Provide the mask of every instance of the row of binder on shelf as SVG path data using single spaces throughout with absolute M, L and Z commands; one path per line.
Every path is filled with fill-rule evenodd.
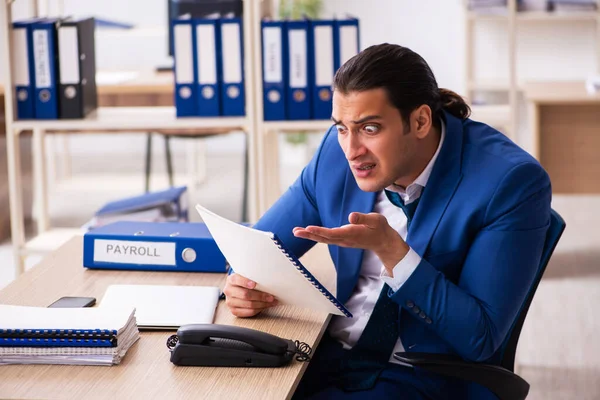
M 12 38 L 13 50 L 12 54 L 17 112 L 17 119 L 72 119 L 83 118 L 97 107 L 96 70 L 95 59 L 94 18 L 75 19 L 68 17 L 64 18 L 37 18 L 17 21 L 13 22 Z
M 332 90 L 333 78 L 338 68 L 359 52 L 359 20 L 355 18 L 340 20 L 261 21 L 262 37 L 262 55 L 264 120 L 293 120 L 330 119 L 332 108 Z
M 172 21 L 175 81 L 175 104 L 177 117 L 245 116 L 244 63 L 242 22 L 240 18 L 207 18 L 205 19 L 176 19 Z

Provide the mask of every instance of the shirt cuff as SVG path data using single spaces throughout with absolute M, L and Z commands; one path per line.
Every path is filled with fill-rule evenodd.
M 380 276 L 383 281 L 389 285 L 391 289 L 395 292 L 405 283 L 421 262 L 422 259 L 411 247 L 406 255 L 392 270 L 392 276 L 388 275 L 387 269 L 384 268 Z

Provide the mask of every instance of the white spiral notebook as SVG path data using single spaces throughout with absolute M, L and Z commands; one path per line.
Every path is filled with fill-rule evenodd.
M 317 280 L 285 246 L 274 233 L 257 230 L 236 223 L 220 216 L 199 205 L 195 205 L 197 210 L 223 254 L 235 272 L 257 283 L 256 289 L 271 294 L 277 298 L 280 304 L 286 304 L 326 312 L 337 315 L 352 317 L 351 313 Z
M 135 309 L 131 307 L 123 307 L 115 310 L 95 308 L 54 308 L 0 305 L 0 364 L 60 364 L 83 365 L 118 365 L 129 349 L 140 338 L 134 315 Z

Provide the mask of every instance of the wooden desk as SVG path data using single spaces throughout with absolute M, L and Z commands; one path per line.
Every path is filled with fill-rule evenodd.
M 529 105 L 529 119 L 534 141 L 533 153 L 550 175 L 554 193 L 581 194 L 600 193 L 600 122 L 600 94 L 587 94 L 584 82 L 541 82 L 525 84 L 524 93 Z
M 288 366 L 280 368 L 235 368 L 177 367 L 169 361 L 170 354 L 166 346 L 166 341 L 173 331 L 142 331 L 140 340 L 130 348 L 120 365 L 110 367 L 43 365 L 0 365 L 0 398 L 155 398 L 166 399 L 195 398 L 218 399 L 282 399 L 291 397 L 307 365 L 294 359 Z M 62 296 L 69 295 L 94 296 L 100 301 L 108 285 L 115 284 L 213 285 L 223 287 L 226 274 L 212 274 L 89 270 L 82 267 L 82 237 L 74 238 L 47 257 L 39 264 L 19 277 L 0 292 L 0 303 L 35 306 L 45 306 Z M 277 307 L 256 318 L 246 319 L 233 317 L 221 300 L 216 311 L 215 323 L 235 325 L 257 329 L 286 338 L 303 341 L 314 347 L 320 340 L 330 317 L 322 313 L 285 307 Z M 334 278 L 333 267 L 323 245 L 312 250 L 301 260 L 332 291 Z

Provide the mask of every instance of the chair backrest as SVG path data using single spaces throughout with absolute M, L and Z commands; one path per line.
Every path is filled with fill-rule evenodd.
M 515 321 L 503 345 L 502 357 L 500 365 L 504 368 L 514 372 L 514 362 L 517 345 L 521 330 L 533 298 L 551 256 L 566 226 L 565 222 L 559 214 L 551 209 L 551 218 L 550 225 L 548 229 L 538 270 L 529 292 Z

